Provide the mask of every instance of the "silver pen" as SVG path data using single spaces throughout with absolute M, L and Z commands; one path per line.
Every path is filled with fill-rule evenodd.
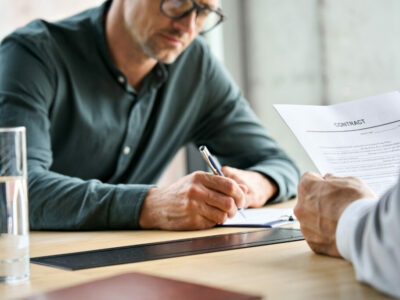
M 217 164 L 215 159 L 211 154 L 205 145 L 203 145 L 199 147 L 199 150 L 207 164 L 212 171 L 215 175 L 223 176 L 224 178 L 224 175 L 221 170 L 219 166 L 219 164 Z M 243 208 L 238 208 L 238 211 L 245 220 L 246 218 L 244 214 L 243 209 Z

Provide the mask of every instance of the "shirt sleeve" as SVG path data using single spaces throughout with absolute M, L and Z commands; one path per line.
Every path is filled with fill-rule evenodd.
M 338 250 L 342 256 L 353 264 L 355 271 L 357 280 L 367 283 L 379 290 L 392 296 L 400 297 L 400 248 L 400 181 L 396 186 L 383 195 L 378 201 L 373 199 L 362 199 L 354 202 L 347 207 L 340 218 L 336 232 L 336 238 Z
M 84 180 L 63 175 L 51 171 L 52 155 L 50 133 L 52 129 L 49 117 L 51 113 L 52 104 L 57 88 L 57 72 L 52 66 L 52 56 L 45 46 L 41 47 L 39 40 L 35 43 L 12 36 L 5 39 L 0 47 L 0 127 L 25 126 L 27 134 L 27 147 L 30 224 L 31 229 L 62 230 L 119 229 L 130 229 L 139 228 L 139 217 L 141 205 L 150 185 L 116 185 L 106 184 L 96 180 Z
M 206 82 L 205 101 L 201 118 L 196 127 L 195 140 L 197 145 L 205 144 L 218 158 L 222 165 L 228 165 L 236 168 L 260 172 L 274 181 L 278 187 L 278 193 L 267 203 L 284 201 L 296 196 L 299 172 L 295 164 L 268 133 L 259 120 L 226 70 L 209 51 L 206 46 L 205 53 L 207 66 L 204 73 Z

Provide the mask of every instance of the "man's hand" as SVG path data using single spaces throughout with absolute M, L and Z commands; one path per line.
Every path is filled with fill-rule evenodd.
M 242 170 L 226 166 L 221 168 L 224 175 L 232 179 L 239 184 L 247 188 L 243 189 L 245 193 L 246 202 L 243 208 L 251 207 L 256 208 L 261 207 L 273 196 L 274 196 L 278 189 L 276 184 L 265 176 L 257 172 L 253 171 Z
M 243 207 L 245 203 L 245 199 L 243 191 L 244 187 L 240 187 L 235 181 L 229 178 L 214 175 L 204 172 L 195 172 L 182 178 L 175 183 L 167 187 L 157 188 L 151 188 L 148 192 L 143 203 L 140 215 L 140 227 L 147 229 L 186 230 L 204 229 L 210 228 L 218 224 L 224 223 L 228 217 L 233 217 L 237 211 L 237 207 Z
M 308 172 L 303 175 L 298 186 L 298 202 L 294 209 L 294 213 L 300 222 L 301 230 L 308 244 L 314 252 L 327 255 L 340 257 L 336 244 L 336 240 L 335 236 L 338 221 L 341 215 L 347 206 L 354 201 L 363 198 L 374 198 L 376 197 L 370 188 L 363 183 L 360 179 L 352 177 L 339 178 L 328 174 L 323 177 L 318 174 Z

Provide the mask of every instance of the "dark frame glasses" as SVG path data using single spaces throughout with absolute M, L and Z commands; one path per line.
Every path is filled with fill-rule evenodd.
M 202 5 L 198 3 L 194 0 L 187 0 L 187 2 L 191 2 L 192 6 L 188 9 L 177 15 L 172 14 L 165 9 L 165 4 L 171 1 L 169 0 L 161 0 L 160 6 L 160 10 L 163 15 L 171 19 L 178 20 L 183 18 L 187 16 L 194 10 L 196 10 L 196 20 L 199 15 L 204 11 L 208 11 L 207 18 L 211 14 L 215 14 L 216 20 L 209 28 L 201 29 L 199 31 L 200 35 L 210 31 L 223 22 L 226 18 L 221 9 L 219 8 L 215 9 L 207 5 Z M 203 27 L 203 25 L 199 27 Z

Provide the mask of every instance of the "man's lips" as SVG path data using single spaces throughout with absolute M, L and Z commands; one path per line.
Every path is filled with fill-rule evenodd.
M 183 44 L 183 43 L 180 38 L 175 37 L 167 34 L 162 33 L 161 35 L 168 43 L 173 45 L 175 46 L 179 46 Z

